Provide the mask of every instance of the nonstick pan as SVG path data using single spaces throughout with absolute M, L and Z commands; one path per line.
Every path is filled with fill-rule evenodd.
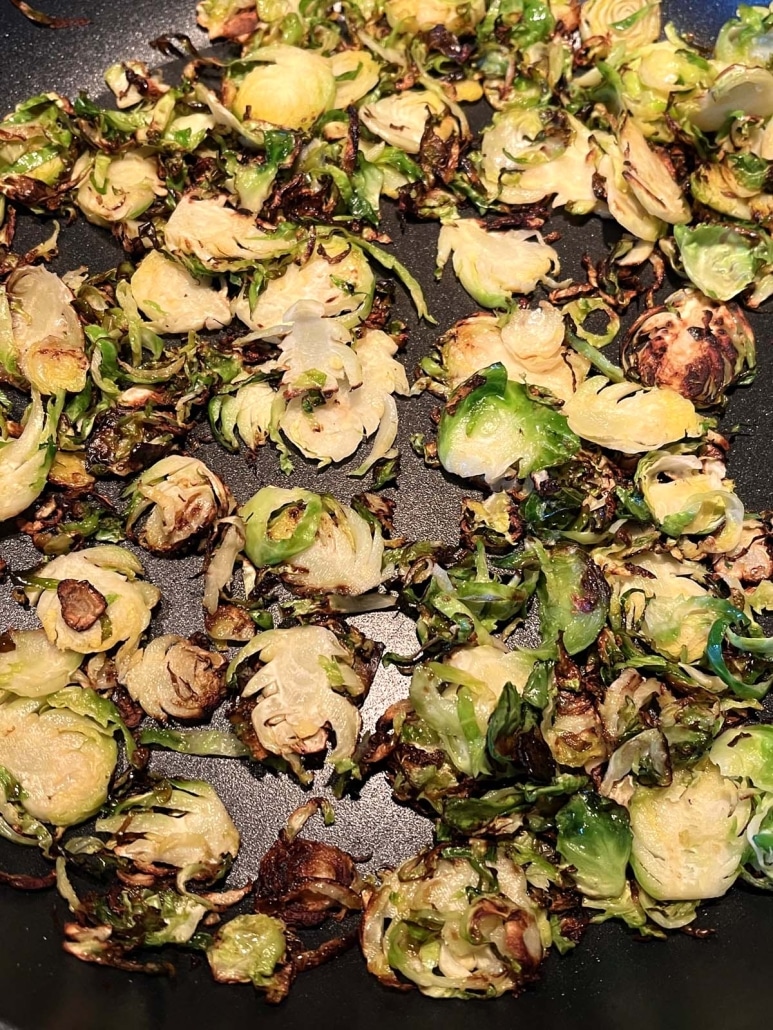
M 766 1025 L 771 1009 L 770 970 L 773 965 L 773 897 L 741 886 L 720 902 L 705 905 L 699 926 L 716 931 L 704 940 L 674 934 L 665 942 L 641 942 L 618 926 L 591 927 L 583 944 L 564 958 L 551 957 L 541 982 L 518 997 L 489 1002 L 434 1002 L 416 993 L 392 993 L 369 977 L 357 950 L 300 978 L 281 1007 L 269 1008 L 250 988 L 217 986 L 201 963 L 182 956 L 175 979 L 140 976 L 84 965 L 62 952 L 60 927 L 65 907 L 50 893 L 31 895 L 0 888 L 0 1029 L 7 1030 L 203 1030 L 221 1026 L 242 1030 L 258 1025 L 288 1030 L 365 1027 L 380 1030 L 397 1026 L 449 1030 L 484 1024 L 631 1030 L 673 1027 L 732 1030 Z M 207 39 L 195 27 L 194 0 L 98 0 L 88 3 L 48 2 L 57 15 L 89 17 L 88 27 L 54 31 L 34 27 L 5 0 L 0 0 L 0 102 L 2 109 L 45 89 L 73 95 L 83 88 L 96 97 L 103 91 L 101 72 L 117 59 L 156 60 L 147 42 L 165 32 L 184 32 L 203 47 Z M 240 883 L 255 873 L 258 860 L 304 792 L 291 781 L 227 760 L 156 756 L 154 769 L 209 777 L 227 803 L 243 835 L 242 852 L 231 878 Z M 773 401 L 773 357 L 770 346 L 770 315 L 755 314 L 760 369 L 755 385 L 735 393 L 724 424 L 744 427 L 733 449 L 730 470 L 750 510 L 772 507 L 773 451 L 769 443 Z M 430 839 L 430 822 L 392 803 L 386 784 L 378 777 L 366 785 L 359 800 L 338 802 L 336 826 L 317 833 L 357 854 L 373 853 L 372 867 L 402 861 Z M 397 492 L 398 526 L 414 537 L 456 539 L 462 488 L 423 466 L 407 446 L 409 433 L 429 428 L 430 397 L 400 404 L 403 468 Z M 406 297 L 398 298 L 399 313 L 414 326 L 405 362 L 411 371 L 434 337 L 475 307 L 449 274 L 439 285 L 433 278 L 436 225 L 401 226 L 391 214 L 386 223 L 399 254 L 421 278 L 439 327 L 416 327 Z M 200 558 L 160 562 L 142 555 L 150 577 L 165 594 L 158 625 L 165 632 L 191 632 L 200 627 Z M 275 453 L 265 449 L 254 465 L 207 442 L 203 427 L 197 453 L 225 478 L 241 502 L 263 484 L 284 482 Z M 121 260 L 119 247 L 98 230 L 81 223 L 65 229 L 57 271 L 88 264 L 94 272 Z M 665 0 L 665 19 L 708 42 L 736 4 L 722 0 Z M 595 219 L 574 223 L 557 216 L 550 225 L 563 235 L 559 247 L 566 275 L 578 274 L 582 252 L 600 253 L 612 230 Z M 321 474 L 299 461 L 291 483 L 349 498 L 361 488 L 346 475 L 357 462 Z M 412 646 L 411 624 L 398 615 L 382 614 L 356 619 L 359 626 L 394 650 L 407 652 Z M 393 670 L 380 672 L 363 714 L 367 727 L 394 698 L 405 694 L 406 681 Z M 37 558 L 30 545 L 11 536 L 0 541 L 0 551 L 12 567 L 30 566 Z M 0 601 L 1 626 L 32 624 L 4 586 Z M 23 221 L 20 245 L 46 236 L 47 228 L 30 217 Z M 19 869 L 18 849 L 0 851 L 0 864 Z

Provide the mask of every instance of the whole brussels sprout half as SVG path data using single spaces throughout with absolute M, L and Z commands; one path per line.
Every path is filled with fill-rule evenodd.
M 340 640 L 332 630 L 321 626 L 300 626 L 259 633 L 241 650 L 229 667 L 228 678 L 243 683 L 242 698 L 255 700 L 250 709 L 250 728 L 246 738 L 257 738 L 256 758 L 276 756 L 285 761 L 303 783 L 310 780 L 303 763 L 304 757 L 325 753 L 332 738 L 333 743 L 325 760 L 335 766 L 351 758 L 356 748 L 361 722 L 359 711 L 353 702 L 366 695 L 372 676 L 353 649 Z
M 23 432 L 18 438 L 0 441 L 0 522 L 10 519 L 24 511 L 38 498 L 45 488 L 47 477 L 56 453 L 56 436 L 62 405 L 61 398 L 57 401 L 51 400 L 46 408 L 38 392 L 34 391 Z
M 447 471 L 465 478 L 483 477 L 490 486 L 511 473 L 523 478 L 533 472 L 566 462 L 578 451 L 581 443 L 568 426 L 566 417 L 548 404 L 536 399 L 525 385 L 508 381 L 506 368 L 500 364 L 495 364 L 473 376 L 454 391 L 441 415 L 438 433 L 438 458 Z
M 226 290 L 213 288 L 211 279 L 204 276 L 197 278 L 185 267 L 159 251 L 153 249 L 141 261 L 130 281 L 131 294 L 138 308 L 149 320 L 149 327 L 159 334 L 172 333 L 184 333 L 205 329 L 219 329 L 230 324 L 232 316 Z
M 167 191 L 160 177 L 156 158 L 150 150 L 134 149 L 115 157 L 105 154 L 99 154 L 89 163 L 88 172 L 76 194 L 76 203 L 88 221 L 103 227 L 137 218 L 150 207 L 157 197 L 164 196 Z
M 623 382 L 610 383 L 604 376 L 594 376 L 584 381 L 566 402 L 563 409 L 569 428 L 580 437 L 600 446 L 627 454 L 643 453 L 686 438 L 699 437 L 704 433 L 704 423 L 689 400 L 672 390 L 657 387 L 643 388 L 631 383 Z
M 0 704 L 0 766 L 8 770 L 22 787 L 24 808 L 34 818 L 59 826 L 70 826 L 84 821 L 97 812 L 107 799 L 108 789 L 118 757 L 118 750 L 113 735 L 113 726 L 103 724 L 97 719 L 67 707 L 68 690 L 87 693 L 83 688 L 69 688 L 47 698 L 19 698 Z M 61 697 L 63 707 L 52 707 L 51 702 L 58 704 Z
M 131 864 L 137 869 L 157 875 L 169 870 L 178 870 L 178 881 L 183 884 L 192 879 L 212 883 L 225 876 L 238 852 L 240 841 L 239 834 L 228 812 L 212 786 L 206 782 L 195 780 L 170 779 L 157 781 L 148 791 L 133 794 L 117 802 L 95 825 L 96 833 L 110 835 L 104 846 L 106 851 Z
M 236 503 L 228 487 L 199 459 L 174 455 L 162 459 L 143 472 L 129 489 L 131 500 L 127 522 L 127 530 L 130 534 L 138 521 L 147 516 L 133 535 L 141 545 L 152 553 L 163 556 L 176 553 L 192 544 L 200 543 L 218 520 L 227 516 L 234 510 Z
M 214 272 L 252 268 L 264 261 L 292 252 L 296 244 L 292 227 L 286 232 L 269 233 L 257 228 L 253 218 L 226 206 L 227 196 L 201 197 L 193 194 L 183 196 L 167 222 L 164 231 L 165 248 L 172 254 L 195 258 L 204 266 Z
M 132 698 L 138 702 L 147 714 L 163 722 L 170 716 L 180 720 L 200 720 L 211 714 L 225 696 L 225 657 L 207 650 L 178 635 L 170 634 L 154 638 L 146 647 L 135 652 L 121 669 L 120 678 Z
M 43 395 L 54 395 L 63 391 L 77 393 L 85 387 L 88 367 L 84 333 L 74 306 L 72 292 L 56 274 L 40 266 L 26 266 L 17 269 L 9 278 L 6 289 L 0 292 L 0 322 L 8 332 L 0 333 L 0 362 L 13 377 L 19 375 Z
M 246 121 L 264 123 L 286 129 L 309 130 L 319 116 L 332 107 L 335 100 L 336 90 L 335 78 L 329 61 L 313 51 L 284 44 L 274 44 L 254 51 L 250 56 L 254 66 L 235 88 L 233 83 L 225 83 L 234 91 L 230 106 L 238 118 Z
M 83 654 L 59 648 L 50 642 L 43 630 L 20 630 L 10 629 L 0 636 L 0 690 L 22 697 L 42 697 L 67 686 L 83 661 Z
M 756 229 L 722 224 L 696 224 L 691 226 L 677 225 L 674 229 L 674 235 L 685 274 L 697 288 L 710 298 L 721 302 L 730 300 L 755 282 L 773 261 L 770 238 Z
M 583 896 L 594 898 L 616 898 L 622 894 L 626 886 L 627 867 L 631 851 L 632 836 L 627 812 L 622 806 L 593 792 L 587 791 L 576 794 L 556 815 L 556 825 L 558 830 L 557 849 L 565 861 L 573 866 L 572 876 Z
M 260 331 L 286 325 L 292 321 L 291 311 L 300 313 L 308 309 L 298 301 L 310 301 L 321 307 L 324 317 L 335 317 L 348 327 L 353 327 L 368 316 L 372 305 L 376 282 L 374 274 L 362 250 L 337 237 L 330 237 L 320 242 L 311 253 L 288 265 L 279 277 L 268 279 L 262 291 L 254 300 L 245 291 L 233 303 L 233 311 L 237 318 L 252 330 Z
M 714 741 L 710 753 L 711 760 L 717 765 L 724 776 L 736 779 L 748 779 L 754 788 L 773 794 L 773 725 L 767 724 L 743 725 L 725 731 Z
M 466 290 L 479 304 L 489 308 L 505 308 L 511 303 L 514 294 L 530 294 L 540 283 L 551 283 L 553 274 L 561 271 L 558 253 L 537 232 L 528 230 L 488 231 L 483 224 L 474 219 L 457 219 L 442 226 L 438 239 L 437 260 L 437 274 L 441 274 L 450 256 L 456 274 Z
M 380 98 L 364 105 L 360 113 L 363 124 L 375 135 L 389 145 L 399 148 L 408 154 L 418 154 L 427 124 L 431 118 L 438 118 L 446 111 L 446 106 L 441 97 L 428 89 L 403 92 Z
M 265 991 L 269 1001 L 279 1001 L 285 996 L 292 980 L 292 966 L 285 962 L 287 949 L 285 927 L 281 920 L 262 914 L 243 914 L 231 919 L 219 928 L 206 950 L 206 954 L 214 979 L 220 983 L 251 983 L 258 990 Z
M 42 569 L 40 578 L 34 577 L 26 593 L 36 603 L 38 616 L 49 640 L 57 646 L 84 654 L 106 651 L 118 644 L 123 644 L 119 657 L 132 652 L 150 622 L 152 608 L 159 602 L 160 594 L 156 588 L 140 578 L 144 571 L 142 565 L 130 551 L 114 545 L 100 545 L 55 558 Z
M 647 386 L 667 387 L 687 397 L 698 408 L 712 407 L 723 401 L 729 388 L 740 381 L 748 381 L 748 375 L 756 366 L 755 334 L 738 304 L 715 301 L 695 289 L 686 288 L 673 294 L 660 306 L 643 312 L 630 328 L 621 344 L 621 362 L 628 378 Z
M 638 882 L 654 899 L 666 901 L 695 901 L 723 896 L 738 876 L 746 844 L 744 832 L 751 815 L 751 800 L 709 760 L 703 759 L 696 767 L 674 770 L 672 783 L 665 787 L 636 787 L 629 805 L 633 841 L 631 862 Z
M 622 44 L 630 51 L 656 41 L 660 34 L 661 21 L 659 0 L 652 3 L 645 0 L 588 0 L 581 6 L 580 34 L 583 41 L 600 40 L 606 41 L 607 45 Z
M 384 542 L 379 528 L 371 525 L 352 508 L 325 494 L 320 495 L 307 490 L 264 487 L 239 509 L 246 529 L 245 552 L 256 566 L 274 568 L 290 586 L 302 593 L 324 592 L 357 595 L 372 590 L 381 583 Z
M 590 364 L 586 359 L 564 345 L 565 328 L 563 316 L 556 307 L 544 301 L 535 308 L 516 308 L 504 319 L 491 314 L 481 312 L 459 321 L 441 338 L 438 345 L 443 371 L 442 382 L 453 390 L 470 377 L 496 363 L 504 364 L 510 381 L 535 386 L 549 391 L 563 401 L 569 398 L 586 375 Z

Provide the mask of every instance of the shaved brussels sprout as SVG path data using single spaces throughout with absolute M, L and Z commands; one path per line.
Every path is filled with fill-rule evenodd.
M 581 894 L 591 898 L 617 898 L 625 891 L 627 867 L 631 852 L 632 838 L 628 814 L 622 806 L 591 791 L 585 791 L 575 795 L 555 816 L 558 835 L 556 847 L 562 857 L 572 867 L 571 874 Z
M 0 691 L 6 691 L 17 696 L 35 698 L 42 697 L 57 691 L 71 683 L 74 675 L 83 661 L 83 656 L 73 651 L 61 650 L 49 641 L 43 630 L 23 630 L 9 629 L 0 638 Z
M 167 867 L 178 870 L 178 882 L 182 885 L 193 879 L 209 883 L 222 879 L 228 871 L 238 851 L 240 841 L 239 834 L 228 812 L 211 785 L 199 780 L 170 779 L 157 781 L 148 791 L 131 795 L 112 806 L 108 814 L 95 822 L 95 832 L 109 836 L 104 845 L 106 851 L 130 863 L 139 870 L 160 876 Z
M 559 310 L 543 300 L 536 308 L 515 308 L 504 322 L 492 315 L 479 313 L 457 322 L 440 341 L 440 352 L 446 381 L 453 390 L 472 376 L 495 363 L 504 365 L 509 380 L 546 389 L 562 400 L 567 400 L 587 374 L 589 362 L 574 351 L 564 347 L 564 320 Z
M 661 25 L 659 0 L 652 2 L 637 0 L 585 0 L 581 7 L 580 20 L 580 33 L 582 40 L 586 42 L 600 38 L 609 46 L 622 43 L 628 51 L 656 41 L 659 37 Z
M 39 570 L 40 575 L 32 578 L 27 594 L 37 607 L 37 614 L 49 640 L 59 648 L 71 650 L 83 654 L 106 651 L 121 643 L 119 657 L 131 654 L 150 621 L 152 608 L 158 603 L 161 594 L 154 586 L 138 578 L 143 575 L 143 567 L 132 553 L 118 546 L 100 545 L 57 557 Z
M 755 282 L 762 271 L 773 262 L 773 256 L 769 239 L 753 229 L 719 224 L 704 224 L 689 226 L 675 226 L 674 235 L 685 274 L 697 288 L 709 297 L 718 301 L 728 301 Z
M 175 634 L 155 637 L 146 647 L 135 652 L 121 668 L 120 679 L 133 699 L 138 702 L 147 714 L 164 723 L 171 716 L 182 721 L 205 719 L 225 697 L 225 674 L 226 660 L 223 656 L 209 651 Z
M 17 439 L 0 440 L 0 522 L 9 519 L 23 512 L 44 490 L 48 474 L 56 452 L 56 435 L 61 409 L 61 401 L 50 401 L 46 410 L 39 394 L 35 390 L 28 413 L 26 425 L 21 435 Z
M 218 329 L 230 324 L 232 317 L 225 287 L 219 290 L 212 287 L 211 280 L 206 277 L 196 278 L 184 267 L 154 249 L 140 263 L 130 281 L 131 292 L 137 306 L 149 320 L 149 327 L 158 333 L 184 333 L 203 329 Z
M 650 453 L 639 461 L 635 479 L 654 518 L 668 536 L 715 534 L 705 547 L 710 554 L 733 551 L 740 541 L 744 518 L 744 506 L 735 493 L 732 481 L 725 479 L 725 466 L 716 458 L 699 458 L 693 455 L 663 451 Z
M 684 289 L 672 294 L 661 306 L 643 312 L 630 328 L 621 345 L 621 363 L 628 377 L 647 386 L 667 387 L 680 393 L 699 407 L 710 407 L 724 400 L 726 391 L 756 366 L 756 355 L 754 333 L 740 307 L 735 304 L 721 304 L 692 289 Z
M 565 206 L 574 214 L 588 214 L 597 207 L 597 199 L 593 190 L 593 164 L 590 132 L 577 119 L 559 109 L 547 108 L 524 108 L 514 105 L 495 114 L 492 124 L 484 130 L 481 145 L 482 181 L 488 195 L 507 204 L 531 204 L 553 195 L 553 207 Z
M 302 626 L 258 633 L 229 665 L 228 678 L 243 681 L 246 674 L 252 672 L 242 688 L 242 697 L 257 699 L 251 710 L 251 726 L 264 756 L 277 756 L 285 760 L 302 782 L 310 780 L 303 763 L 303 757 L 325 752 L 333 739 L 326 761 L 336 767 L 351 758 L 356 748 L 361 722 L 359 712 L 350 699 L 361 699 L 367 692 L 371 678 L 357 661 L 354 650 L 344 645 L 332 630 L 319 626 Z
M 486 12 L 485 0 L 428 0 L 386 0 L 385 11 L 390 27 L 411 36 L 431 30 L 437 26 L 441 26 L 450 32 L 457 34 L 470 34 L 477 24 L 483 20 Z
M 712 597 L 698 579 L 702 577 L 702 568 L 695 563 L 681 562 L 668 554 L 639 553 L 630 567 L 623 565 L 617 568 L 602 565 L 613 592 L 611 604 L 611 625 L 621 623 L 630 631 L 641 635 L 656 651 L 675 661 L 690 663 L 699 661 L 705 653 L 711 629 L 719 616 L 726 613 L 727 602 Z
M 600 446 L 630 454 L 643 453 L 686 438 L 700 437 L 704 431 L 704 424 L 690 400 L 669 389 L 642 388 L 630 383 L 609 383 L 604 377 L 596 376 L 585 380 L 565 403 L 563 409 L 570 430 L 582 438 Z
M 672 785 L 665 787 L 637 786 L 629 803 L 629 811 L 633 836 L 631 863 L 638 882 L 654 899 L 668 901 L 690 901 L 720 897 L 728 891 L 738 875 L 745 847 L 744 831 L 751 816 L 751 802 L 710 760 L 704 760 L 693 768 L 674 770 Z
M 231 919 L 219 928 L 206 952 L 213 978 L 220 983 L 251 983 L 257 989 L 266 992 L 269 1001 L 279 1001 L 285 996 L 292 978 L 292 969 L 286 962 L 287 945 L 284 925 L 281 920 L 262 914 L 244 914 Z
M 749 117 L 769 118 L 773 113 L 773 73 L 761 67 L 749 67 L 742 65 L 732 65 L 721 71 L 708 91 L 696 100 L 690 113 L 691 120 L 702 132 L 717 132 L 739 112 Z
M 437 271 L 441 274 L 450 256 L 456 274 L 464 287 L 477 302 L 488 308 L 504 308 L 511 305 L 513 294 L 529 294 L 541 283 L 552 283 L 551 276 L 560 270 L 559 258 L 555 250 L 546 243 L 538 232 L 527 230 L 511 230 L 504 232 L 490 232 L 479 222 L 473 219 L 461 219 L 443 225 L 438 238 Z
M 205 198 L 189 194 L 182 198 L 168 220 L 164 229 L 165 248 L 173 255 L 192 256 L 213 272 L 251 268 L 263 261 L 292 252 L 297 244 L 294 236 L 283 232 L 271 233 L 258 229 L 253 218 L 226 206 L 227 196 Z
M 426 127 L 430 119 L 442 116 L 446 110 L 446 105 L 438 95 L 430 90 L 422 89 L 406 91 L 387 96 L 366 104 L 360 110 L 360 117 L 364 125 L 375 135 L 391 146 L 398 148 L 408 154 L 418 154 Z
M 173 455 L 158 461 L 142 473 L 127 491 L 131 498 L 126 527 L 130 535 L 136 524 L 147 515 L 135 536 L 142 547 L 157 555 L 172 554 L 203 540 L 218 520 L 231 514 L 237 505 L 228 487 L 200 459 Z
M 257 567 L 274 567 L 286 582 L 299 592 L 326 592 L 358 595 L 371 590 L 380 584 L 382 577 L 381 568 L 384 545 L 380 529 L 371 525 L 351 508 L 328 495 L 321 495 L 301 489 L 287 490 L 266 486 L 239 510 L 246 527 L 245 552 Z
M 773 794 L 773 726 L 768 724 L 751 724 L 738 726 L 726 731 L 716 738 L 709 753 L 712 762 L 716 764 L 723 776 L 740 780 L 748 780 L 754 788 Z
M 264 123 L 287 129 L 308 130 L 322 114 L 333 106 L 336 93 L 336 83 L 330 63 L 322 56 L 312 51 L 284 44 L 274 44 L 251 51 L 250 60 L 255 65 L 235 88 L 229 105 L 239 119 L 251 122 Z
M 735 16 L 724 23 L 719 32 L 714 47 L 715 58 L 724 64 L 768 67 L 773 55 L 773 19 L 769 8 L 743 4 L 737 11 Z
M 406 978 L 424 994 L 436 998 L 490 997 L 517 991 L 524 980 L 532 979 L 545 955 L 550 938 L 544 914 L 529 894 L 526 876 L 505 845 L 490 851 L 481 841 L 464 848 L 441 846 L 425 851 L 393 871 L 382 871 L 379 885 L 372 893 L 365 907 L 360 940 L 369 970 L 386 986 L 402 988 Z
M 317 244 L 311 256 L 300 264 L 290 264 L 279 278 L 270 279 L 254 301 L 244 292 L 234 303 L 233 310 L 237 318 L 255 332 L 287 324 L 288 313 L 298 301 L 312 301 L 323 307 L 325 317 L 336 317 L 346 326 L 353 326 L 366 318 L 372 305 L 375 286 L 375 277 L 361 249 L 335 237 L 331 237 Z
M 23 806 L 31 816 L 57 826 L 69 826 L 84 821 L 96 813 L 105 802 L 118 755 L 112 726 L 106 727 L 94 718 L 68 709 L 48 707 L 48 698 L 20 697 L 0 704 L 0 763 L 19 783 L 24 793 Z
M 0 320 L 7 330 L 9 309 L 5 305 L 10 304 L 10 333 L 2 339 L 11 345 L 7 348 L 0 342 L 0 360 L 11 375 L 19 374 L 42 394 L 56 394 L 63 391 L 77 393 L 85 387 L 88 364 L 83 330 L 73 306 L 73 294 L 57 275 L 39 266 L 18 268 L 10 277 L 6 289 L 0 296 Z
M 370 460 L 357 472 L 362 474 L 378 458 L 389 454 L 397 433 L 397 411 L 392 397 L 393 391 L 408 395 L 409 387 L 404 368 L 392 358 L 398 347 L 387 334 L 378 330 L 367 330 L 354 344 L 345 328 L 335 321 L 322 317 L 323 307 L 302 301 L 287 313 L 292 322 L 291 332 L 279 343 L 278 368 L 284 369 L 281 384 L 287 402 L 276 420 L 283 434 L 307 457 L 319 460 L 320 464 L 342 460 L 354 452 L 364 438 L 379 430 Z M 309 393 L 317 399 L 320 392 L 322 403 L 309 404 Z
M 167 191 L 159 176 L 157 161 L 150 149 L 138 148 L 119 155 L 98 154 L 94 159 L 83 157 L 85 177 L 76 194 L 75 201 L 89 222 L 105 227 L 137 218 L 145 212 L 158 197 L 166 196 Z
M 35 96 L 17 105 L 12 113 L 5 116 L 0 123 L 2 135 L 0 143 L 0 178 L 3 184 L 3 193 L 13 197 L 17 189 L 21 191 L 21 198 L 35 205 L 36 191 L 29 192 L 25 187 L 28 182 L 53 186 L 69 171 L 77 150 L 68 114 L 71 109 L 67 100 L 56 93 L 50 92 Z
M 418 667 L 412 677 L 409 697 L 419 722 L 409 719 L 401 734 L 403 742 L 434 749 L 441 748 L 457 771 L 465 775 L 475 777 L 492 774 L 491 756 L 486 748 L 489 726 L 508 684 L 518 692 L 523 692 L 534 665 L 534 656 L 518 650 L 504 651 L 492 644 L 456 649 L 443 663 L 433 662 Z M 424 768 L 425 780 L 430 768 Z
M 336 91 L 333 105 L 335 109 L 344 110 L 361 100 L 378 84 L 380 68 L 379 63 L 366 49 L 347 49 L 331 55 L 330 60 L 331 69 L 336 80 Z
M 579 448 L 580 442 L 568 426 L 565 415 L 531 395 L 526 386 L 508 381 L 506 368 L 499 364 L 495 364 L 472 377 L 454 391 L 441 415 L 438 433 L 438 457 L 444 468 L 451 473 L 467 478 L 482 476 L 490 486 L 511 473 L 523 479 L 530 473 L 566 462 Z

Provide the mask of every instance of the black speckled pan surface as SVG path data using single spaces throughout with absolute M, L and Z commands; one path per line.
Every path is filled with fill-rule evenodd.
M 183 954 L 176 980 L 135 976 L 83 965 L 60 950 L 62 909 L 51 893 L 31 896 L 0 888 L 0 1030 L 246 1030 L 258 1025 L 268 1028 L 412 1028 L 453 1030 L 484 1025 L 644 1030 L 674 1027 L 731 1030 L 765 1027 L 770 1021 L 773 950 L 773 897 L 740 887 L 720 902 L 705 907 L 701 925 L 717 929 L 707 941 L 677 935 L 665 942 L 639 943 L 617 926 L 595 927 L 575 953 L 548 961 L 542 982 L 519 998 L 489 1002 L 441 1002 L 388 991 L 367 975 L 358 951 L 300 978 L 283 1006 L 272 1010 L 250 988 L 215 986 L 206 970 Z M 0 106 L 5 110 L 29 95 L 48 89 L 71 95 L 82 89 L 101 94 L 103 69 L 120 58 L 155 60 L 147 42 L 164 32 L 185 32 L 202 45 L 206 42 L 194 25 L 193 0 L 47 0 L 51 13 L 90 17 L 89 28 L 54 32 L 33 27 L 4 0 L 0 0 Z M 244 838 L 234 880 L 249 878 L 286 816 L 305 796 L 297 785 L 228 760 L 206 760 L 206 773 L 228 804 Z M 768 314 L 756 315 L 760 371 L 755 385 L 734 395 L 726 425 L 743 424 L 730 466 L 749 509 L 772 507 L 773 454 L 769 442 L 773 400 L 773 365 Z M 324 837 L 358 854 L 371 852 L 381 864 L 401 861 L 430 839 L 430 823 L 391 803 L 385 782 L 377 778 L 366 786 L 359 801 L 337 804 L 337 823 Z M 397 498 L 400 527 L 416 536 L 455 538 L 460 488 L 420 465 L 407 446 L 408 432 L 426 428 L 432 402 L 426 398 L 401 405 L 403 466 Z M 436 285 L 432 274 L 437 226 L 410 226 L 406 235 L 389 221 L 399 254 L 422 278 L 441 332 L 475 307 L 451 277 Z M 200 627 L 199 559 L 163 563 L 143 555 L 150 576 L 166 596 L 157 625 L 165 631 L 189 632 Z M 227 455 L 203 440 L 198 453 L 225 477 L 241 501 L 267 482 L 282 482 L 275 453 L 266 449 L 254 468 L 237 455 Z M 119 252 L 111 240 L 88 226 L 67 229 L 57 270 L 88 264 L 94 270 L 117 263 Z M 707 41 L 736 5 L 724 0 L 666 0 L 666 18 Z M 556 218 L 565 273 L 576 274 L 583 251 L 598 252 L 609 229 L 595 219 L 575 226 Z M 359 625 L 394 650 L 409 651 L 413 640 L 410 623 L 389 613 L 357 620 Z M 300 461 L 292 482 L 349 498 L 361 488 L 345 474 L 358 463 L 320 475 Z M 366 726 L 406 687 L 405 681 L 393 670 L 379 674 L 364 712 Z M 11 538 L 0 541 L 1 554 L 14 566 L 28 566 L 36 559 L 31 547 Z M 1 628 L 33 621 L 10 600 L 7 586 L 0 597 Z M 406 360 L 410 371 L 430 345 L 434 329 L 414 330 Z M 201 772 L 202 761 L 157 755 L 153 767 L 182 773 Z M 19 853 L 1 850 L 0 864 L 19 868 Z M 42 236 L 43 229 L 30 220 L 23 232 Z M 401 297 L 401 313 L 409 317 L 408 303 Z

